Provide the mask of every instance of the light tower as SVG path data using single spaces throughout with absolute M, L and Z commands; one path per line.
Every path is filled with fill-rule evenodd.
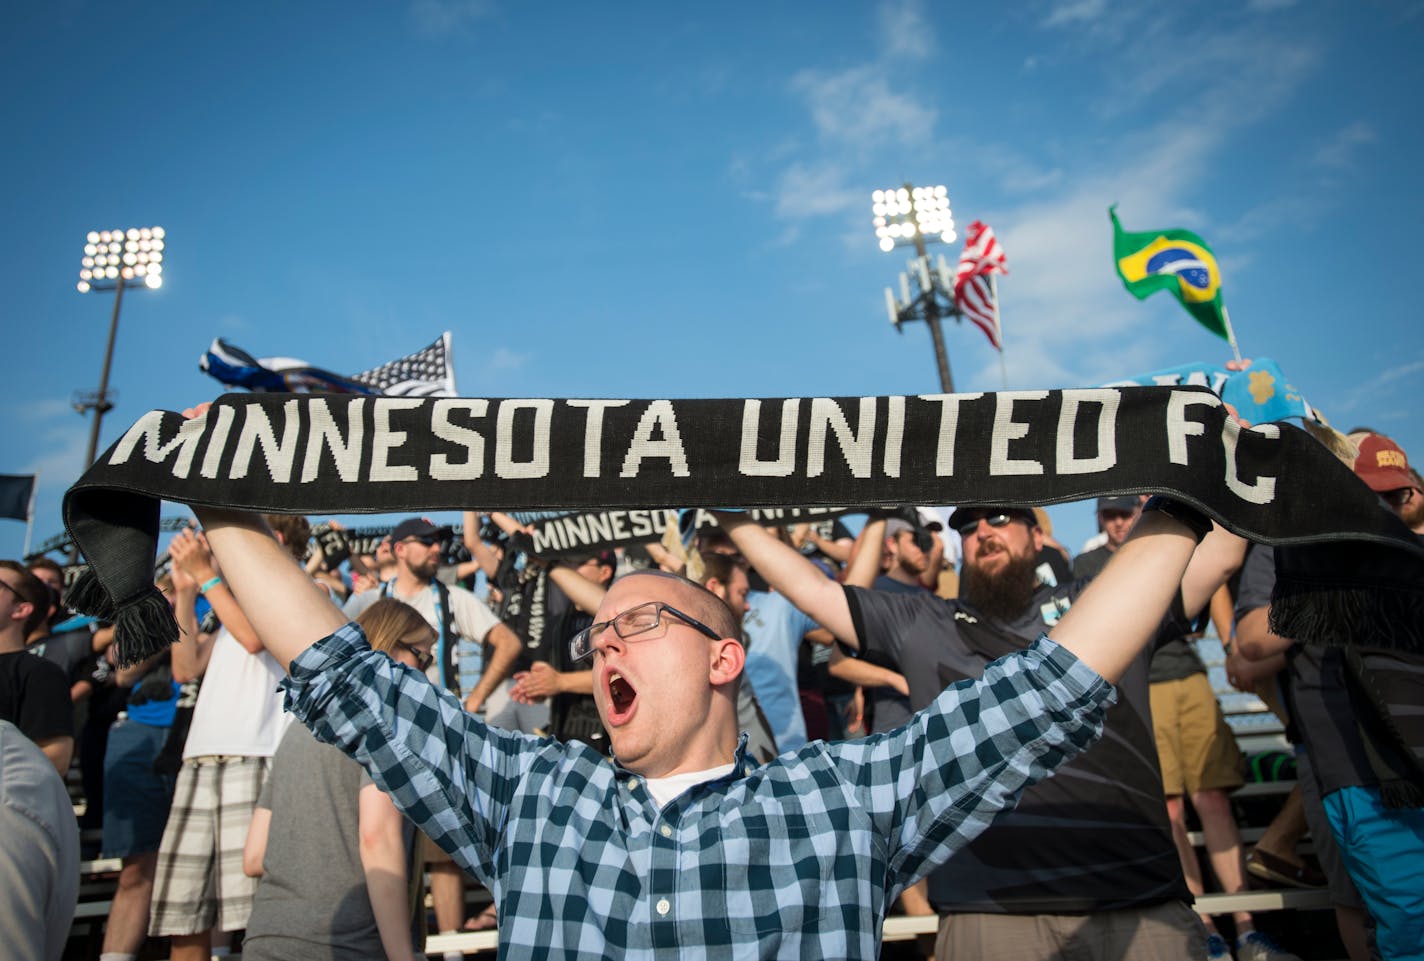
M 953 383 L 940 319 L 946 316 L 960 316 L 953 292 L 953 275 L 941 255 L 933 266 L 926 251 L 926 243 L 952 243 L 957 239 L 947 189 L 944 185 L 917 187 L 907 184 L 901 187 L 874 191 L 872 198 L 873 217 L 880 248 L 887 253 L 900 246 L 914 246 L 916 255 L 899 278 L 901 295 L 898 299 L 890 288 L 885 288 L 886 307 L 891 322 L 899 332 L 901 323 L 913 320 L 924 320 L 930 329 L 941 387 L 945 393 L 953 393 Z M 910 281 L 913 275 L 919 291 L 912 297 Z
M 85 462 L 87 468 L 96 458 L 102 417 L 112 406 L 108 385 L 119 317 L 124 292 L 127 287 L 158 288 L 162 286 L 165 243 L 165 231 L 161 226 L 120 230 L 90 231 L 86 239 L 77 288 L 80 293 L 115 290 L 115 297 L 99 386 L 95 391 L 77 391 L 72 405 L 81 415 L 91 410 L 94 414 Z

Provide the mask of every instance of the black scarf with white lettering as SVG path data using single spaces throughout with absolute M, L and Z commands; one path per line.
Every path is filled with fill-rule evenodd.
M 312 514 L 470 509 L 634 510 L 669 506 L 799 508 L 927 503 L 1037 505 L 1115 493 L 1161 492 L 1191 503 L 1236 533 L 1274 545 L 1317 545 L 1360 540 L 1386 549 L 1409 574 L 1411 610 L 1417 614 L 1424 550 L 1354 475 L 1306 433 L 1283 423 L 1242 430 L 1205 389 L 1137 387 L 968 394 L 842 398 L 641 400 L 407 398 L 340 395 L 226 394 L 197 420 L 157 410 L 142 417 L 66 492 L 64 523 L 92 566 L 70 595 L 73 606 L 116 622 L 119 659 L 134 662 L 177 638 L 172 615 L 151 582 L 161 500 L 265 512 Z M 1408 643 L 1419 643 L 1419 617 Z

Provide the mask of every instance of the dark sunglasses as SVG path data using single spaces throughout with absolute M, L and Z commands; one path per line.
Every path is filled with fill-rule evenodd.
M 1415 492 L 1413 488 L 1406 487 L 1381 493 L 1380 495 L 1388 504 L 1397 509 L 1406 506 L 1414 495 Z
M 1006 513 L 998 513 L 979 517 L 955 527 L 963 539 L 976 534 L 981 520 L 992 528 L 998 529 L 1005 527 L 1014 520 L 1021 519 Z
M 424 536 L 404 538 L 403 543 L 409 543 L 414 542 L 429 547 L 439 546 L 445 542 L 444 538 L 434 535 L 428 535 Z
M 416 659 L 417 668 L 421 671 L 426 671 L 434 660 L 433 654 L 429 652 L 403 642 L 397 642 L 396 646 L 410 654 Z

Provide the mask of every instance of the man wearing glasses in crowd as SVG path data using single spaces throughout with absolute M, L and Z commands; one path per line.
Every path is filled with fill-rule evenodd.
M 641 571 L 614 582 L 591 627 L 574 639 L 571 654 L 592 659 L 595 698 L 613 745 L 616 764 L 589 747 L 492 729 L 411 669 L 369 649 L 360 631 L 282 556 L 256 517 L 200 509 L 211 541 L 238 592 L 264 598 L 255 626 L 290 670 L 287 705 L 317 736 L 357 758 L 398 806 L 496 894 L 501 957 L 876 956 L 886 906 L 900 890 L 961 849 L 1018 798 L 1025 785 L 1045 777 L 1098 737 L 1118 680 L 1154 633 L 1210 523 L 1188 507 L 1166 503 L 1148 511 L 1113 563 L 1045 638 L 984 668 L 982 680 L 952 686 L 900 730 L 858 741 L 812 744 L 763 766 L 749 766 L 736 724 L 736 694 L 745 660 L 737 619 L 718 597 L 675 575 Z M 843 639 L 856 634 L 849 607 L 844 604 L 822 623 Z M 1213 534 L 1198 553 L 1216 556 L 1222 537 Z M 841 591 L 816 570 L 817 591 Z M 722 514 L 733 529 L 754 526 Z

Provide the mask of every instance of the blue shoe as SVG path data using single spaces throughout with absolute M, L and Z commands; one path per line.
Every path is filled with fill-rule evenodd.
M 1207 935 L 1207 955 L 1208 961 L 1235 961 L 1226 941 L 1218 934 L 1212 933 Z
M 1298 956 L 1281 948 L 1267 935 L 1258 931 L 1252 931 L 1237 939 L 1237 954 L 1240 961 L 1302 961 Z

